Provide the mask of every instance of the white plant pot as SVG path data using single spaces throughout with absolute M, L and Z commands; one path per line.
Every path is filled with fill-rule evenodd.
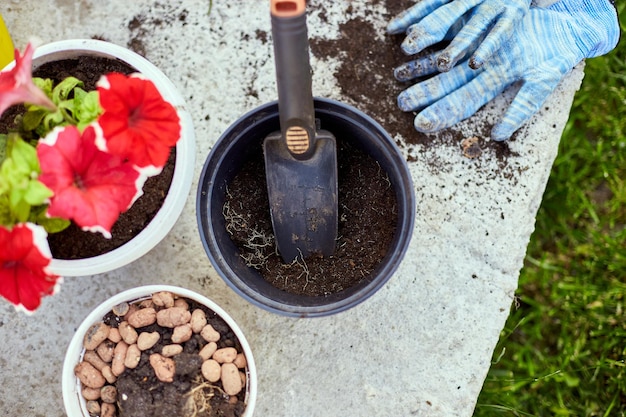
M 247 363 L 246 374 L 247 378 L 245 403 L 246 401 L 246 408 L 242 417 L 251 417 L 254 411 L 257 393 L 257 372 L 251 349 L 242 331 L 233 319 L 220 307 L 209 299 L 193 291 L 173 286 L 161 285 L 148 285 L 127 290 L 110 298 L 98 306 L 86 317 L 77 330 L 71 341 L 65 356 L 62 373 L 62 392 L 65 410 L 67 415 L 73 417 L 90 417 L 86 407 L 86 402 L 81 394 L 81 385 L 74 373 L 74 368 L 80 361 L 84 353 L 83 338 L 90 326 L 102 320 L 105 315 L 110 312 L 113 307 L 123 302 L 127 302 L 150 298 L 155 292 L 167 291 L 182 297 L 191 299 L 209 308 L 225 321 L 238 339 L 245 355 Z
M 92 55 L 120 60 L 132 67 L 154 82 L 162 96 L 176 108 L 181 122 L 181 137 L 176 146 L 175 170 L 170 188 L 163 205 L 151 222 L 133 239 L 120 247 L 99 256 L 76 260 L 65 260 L 53 259 L 49 268 L 52 273 L 62 276 L 85 276 L 111 271 L 130 263 L 144 255 L 159 243 L 171 229 L 179 217 L 187 200 L 193 179 L 195 163 L 195 135 L 191 115 L 184 100 L 172 82 L 157 67 L 141 56 L 123 47 L 104 41 L 88 39 L 76 39 L 55 42 L 39 46 L 35 51 L 33 59 L 33 69 L 51 61 L 74 58 L 79 56 Z

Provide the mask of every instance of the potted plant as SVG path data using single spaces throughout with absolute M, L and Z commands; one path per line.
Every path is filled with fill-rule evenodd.
M 127 290 L 103 302 L 86 317 L 74 335 L 67 350 L 62 373 L 63 400 L 67 414 L 74 417 L 107 416 L 132 417 L 155 416 L 252 416 L 255 406 L 257 390 L 257 373 L 251 349 L 242 331 L 236 323 L 223 309 L 207 298 L 187 289 L 169 286 L 152 285 Z
M 351 106 L 328 99 L 315 98 L 315 115 L 323 127 L 334 134 L 337 140 L 339 173 L 339 236 L 335 253 L 330 257 L 303 259 L 299 257 L 291 264 L 281 263 L 272 232 L 264 170 L 262 144 L 267 135 L 280 129 L 277 102 L 264 105 L 244 115 L 224 132 L 207 158 L 199 180 L 196 209 L 201 239 L 207 254 L 216 270 L 230 287 L 250 302 L 269 311 L 294 317 L 313 317 L 334 314 L 355 306 L 374 294 L 390 279 L 402 260 L 413 232 L 415 201 L 411 178 L 405 161 L 392 139 L 376 121 Z M 376 215 L 377 223 L 370 222 L 368 215 Z M 327 285 L 317 285 L 323 280 Z M 369 192 L 379 190 L 379 194 Z
M 193 177 L 194 133 L 190 115 L 181 96 L 163 73 L 142 57 L 124 48 L 99 40 L 68 40 L 41 46 L 36 51 L 29 45 L 22 57 L 16 50 L 16 60 L 0 74 L 0 114 L 14 104 L 27 103 L 18 116 L 18 128 L 3 135 L 0 174 L 0 264 L 0 294 L 17 306 L 31 312 L 39 305 L 41 296 L 53 294 L 61 276 L 93 275 L 120 267 L 140 257 L 153 247 L 168 233 L 183 209 Z M 145 181 L 156 177 L 171 159 L 174 166 L 172 182 L 159 210 L 151 221 L 127 243 L 108 252 L 81 259 L 54 259 L 48 240 L 49 234 L 59 231 L 71 223 L 88 232 L 99 233 L 108 238 L 118 217 L 139 200 Z M 115 72 L 103 74 L 93 91 L 83 89 L 83 83 L 75 77 L 65 77 L 56 84 L 47 79 L 32 79 L 31 74 L 31 59 L 33 71 L 79 57 L 93 57 L 123 64 L 129 68 L 126 74 Z

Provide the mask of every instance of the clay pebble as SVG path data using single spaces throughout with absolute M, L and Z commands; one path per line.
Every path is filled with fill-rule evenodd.
M 156 332 L 143 332 L 139 334 L 137 342 L 139 349 L 143 351 L 151 348 L 159 341 L 160 337 L 159 333 L 155 331 Z
M 105 385 L 106 381 L 101 372 L 88 362 L 83 361 L 76 366 L 74 370 L 76 376 L 78 377 L 82 384 L 90 388 L 100 388 Z
M 175 371 L 175 363 L 173 359 L 165 357 L 157 353 L 150 355 L 150 363 L 153 368 L 158 379 L 163 382 L 173 382 Z
M 156 315 L 156 320 L 158 325 L 164 327 L 169 328 L 173 328 L 189 323 L 191 317 L 191 313 L 186 309 L 182 307 L 171 307 L 159 311 Z
M 102 322 L 93 324 L 86 333 L 83 341 L 83 345 L 86 350 L 95 350 L 101 342 L 102 342 L 108 337 L 109 331 L 109 326 Z

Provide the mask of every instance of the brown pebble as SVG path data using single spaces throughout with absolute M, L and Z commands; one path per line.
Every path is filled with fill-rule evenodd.
M 160 326 L 169 328 L 173 328 L 189 323 L 191 317 L 191 313 L 187 310 L 183 308 L 179 307 L 172 307 L 166 309 L 160 310 L 157 314 L 157 322 Z
M 172 335 L 171 340 L 174 343 L 183 343 L 189 340 L 193 334 L 192 331 L 191 325 L 188 323 L 183 325 L 175 327 Z
M 146 332 L 142 332 L 138 337 L 137 344 L 140 350 L 146 350 L 151 348 L 159 341 L 160 337 L 159 333 L 155 331 L 150 333 Z
M 101 388 L 106 382 L 105 378 L 102 376 L 101 372 L 88 362 L 82 361 L 74 367 L 74 372 L 84 386 L 92 388 Z
M 229 395 L 233 396 L 238 394 L 242 389 L 243 387 L 239 373 L 239 371 L 236 366 L 232 363 L 224 363 L 221 367 L 221 380 L 224 391 Z
M 189 310 L 189 306 L 186 300 L 182 298 L 176 298 L 174 302 L 174 307 L 177 307 L 182 308 L 186 310 Z
M 246 367 L 247 363 L 245 356 L 243 353 L 238 353 L 236 357 L 233 362 L 239 369 L 242 369 Z
M 114 355 L 111 366 L 112 371 L 114 375 L 118 376 L 122 374 L 125 370 L 125 366 L 124 364 L 128 347 L 128 346 L 124 341 L 120 341 L 116 346 L 114 351 Z
M 135 304 L 131 304 L 129 305 L 129 309 L 128 311 L 123 317 L 124 320 L 128 320 L 128 316 L 129 317 L 139 310 L 139 307 Z
M 207 323 L 206 314 L 203 310 L 199 309 L 195 309 L 192 313 L 190 321 L 193 333 L 200 333 L 204 327 Z
M 173 382 L 175 371 L 175 365 L 174 361 L 170 358 L 165 357 L 157 353 L 150 355 L 150 363 L 153 368 L 155 372 L 156 377 L 162 382 Z
M 237 349 L 230 347 L 226 347 L 228 348 L 223 348 L 216 350 L 212 356 L 212 359 L 216 360 L 219 363 L 232 363 L 237 356 Z
M 128 347 L 125 358 L 124 363 L 125 367 L 131 369 L 135 369 L 138 365 L 140 361 L 141 356 L 141 352 L 137 345 L 138 344 L 133 344 Z
M 133 327 L 126 321 L 122 321 L 119 325 L 118 330 L 119 328 L 120 335 L 125 342 L 129 345 L 136 343 L 138 336 L 138 334 L 134 327 Z
M 203 362 L 201 369 L 202 374 L 207 381 L 212 382 L 216 382 L 220 379 L 221 375 L 221 366 L 216 360 L 210 359 Z
M 107 366 L 107 363 L 102 360 L 98 354 L 94 351 L 86 351 L 84 355 L 83 356 L 83 361 L 85 361 L 89 363 L 94 366 L 94 367 L 100 371 L 106 366 Z
M 216 342 L 220 340 L 220 333 L 215 330 L 210 324 L 207 324 L 201 331 L 201 335 L 204 340 L 208 342 Z
M 83 341 L 83 345 L 86 350 L 95 350 L 101 342 L 103 342 L 108 336 L 109 330 L 109 326 L 102 322 L 100 322 L 92 325 L 87 331 L 84 337 Z
M 105 366 L 101 371 L 102 374 L 109 384 L 113 384 L 115 383 L 117 379 L 115 375 L 114 375 L 110 366 Z
M 109 364 L 112 360 L 114 352 L 115 344 L 109 340 L 104 340 L 96 349 L 98 356 L 105 362 Z
M 109 331 L 108 339 L 114 343 L 118 343 L 121 340 L 121 336 L 118 329 L 113 327 L 111 327 Z
M 173 307 L 174 305 L 174 297 L 172 293 L 163 291 L 165 292 L 160 292 L 153 294 L 152 298 L 152 302 L 157 306 L 168 308 Z
M 215 352 L 217 349 L 217 344 L 214 342 L 209 342 L 211 343 L 207 343 L 200 351 L 199 354 L 202 358 L 205 361 L 212 357 L 212 356 Z
M 163 347 L 162 350 L 161 354 L 166 357 L 172 357 L 179 354 L 183 351 L 183 347 L 181 345 L 175 344 L 171 344 Z
M 91 400 L 87 401 L 86 406 L 88 413 L 92 416 L 96 416 L 100 415 L 101 411 L 101 407 L 99 402 L 94 400 Z
M 144 309 L 139 309 L 127 315 L 126 318 L 129 324 L 136 329 L 154 324 L 156 321 L 157 314 L 155 308 L 142 308 Z
M 105 386 L 101 388 L 101 400 L 106 403 L 114 404 L 117 400 L 117 388 L 111 385 L 105 385 Z
M 100 417 L 116 417 L 116 408 L 114 404 L 105 403 L 101 403 L 101 412 Z
M 91 388 L 86 386 L 82 386 L 81 392 L 83 397 L 88 401 L 93 400 L 99 400 L 100 398 L 100 388 Z
M 116 316 L 121 317 L 125 315 L 129 312 L 130 308 L 130 306 L 128 302 L 123 302 L 116 305 L 112 308 L 112 311 Z

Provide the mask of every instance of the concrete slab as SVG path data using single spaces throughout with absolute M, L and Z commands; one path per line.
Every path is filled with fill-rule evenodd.
M 0 414 L 10 416 L 63 417 L 60 375 L 65 350 L 76 327 L 94 306 L 119 291 L 142 284 L 165 283 L 187 287 L 207 295 L 232 314 L 247 335 L 254 351 L 260 375 L 257 416 L 471 416 L 489 366 L 491 356 L 508 314 L 536 214 L 574 94 L 584 76 L 580 65 L 563 83 L 510 147 L 512 152 L 504 160 L 488 148 L 478 159 L 465 158 L 454 140 L 437 139 L 437 146 L 414 145 L 403 149 L 413 157 L 410 165 L 417 197 L 417 219 L 411 247 L 398 272 L 383 289 L 365 303 L 340 315 L 319 319 L 292 319 L 270 314 L 248 304 L 226 286 L 211 267 L 198 238 L 195 216 L 195 193 L 190 196 L 184 211 L 171 233 L 154 250 L 128 267 L 98 276 L 66 279 L 59 295 L 47 299 L 32 318 L 16 312 L 6 303 L 0 304 L 0 368 L 4 377 L 0 389 Z M 260 1 L 187 0 L 183 3 L 152 0 L 123 1 L 53 0 L 4 0 L 0 9 L 18 47 L 23 48 L 32 36 L 44 42 L 98 35 L 123 46 L 132 42 L 176 84 L 192 108 L 197 138 L 196 183 L 206 156 L 220 134 L 243 113 L 276 98 L 271 43 L 263 43 L 253 36 L 256 30 L 269 31 L 268 3 Z M 329 4 L 314 1 L 326 10 L 324 28 L 320 19 L 309 19 L 311 34 L 334 38 L 349 6 L 383 29 L 384 2 L 338 0 Z M 456 128 L 467 136 L 501 113 L 512 92 L 507 93 Z M 333 62 L 316 63 L 315 95 L 344 100 L 332 74 Z M 259 92 L 256 98 L 245 95 L 250 84 Z M 135 16 L 143 16 L 150 25 L 136 25 Z

